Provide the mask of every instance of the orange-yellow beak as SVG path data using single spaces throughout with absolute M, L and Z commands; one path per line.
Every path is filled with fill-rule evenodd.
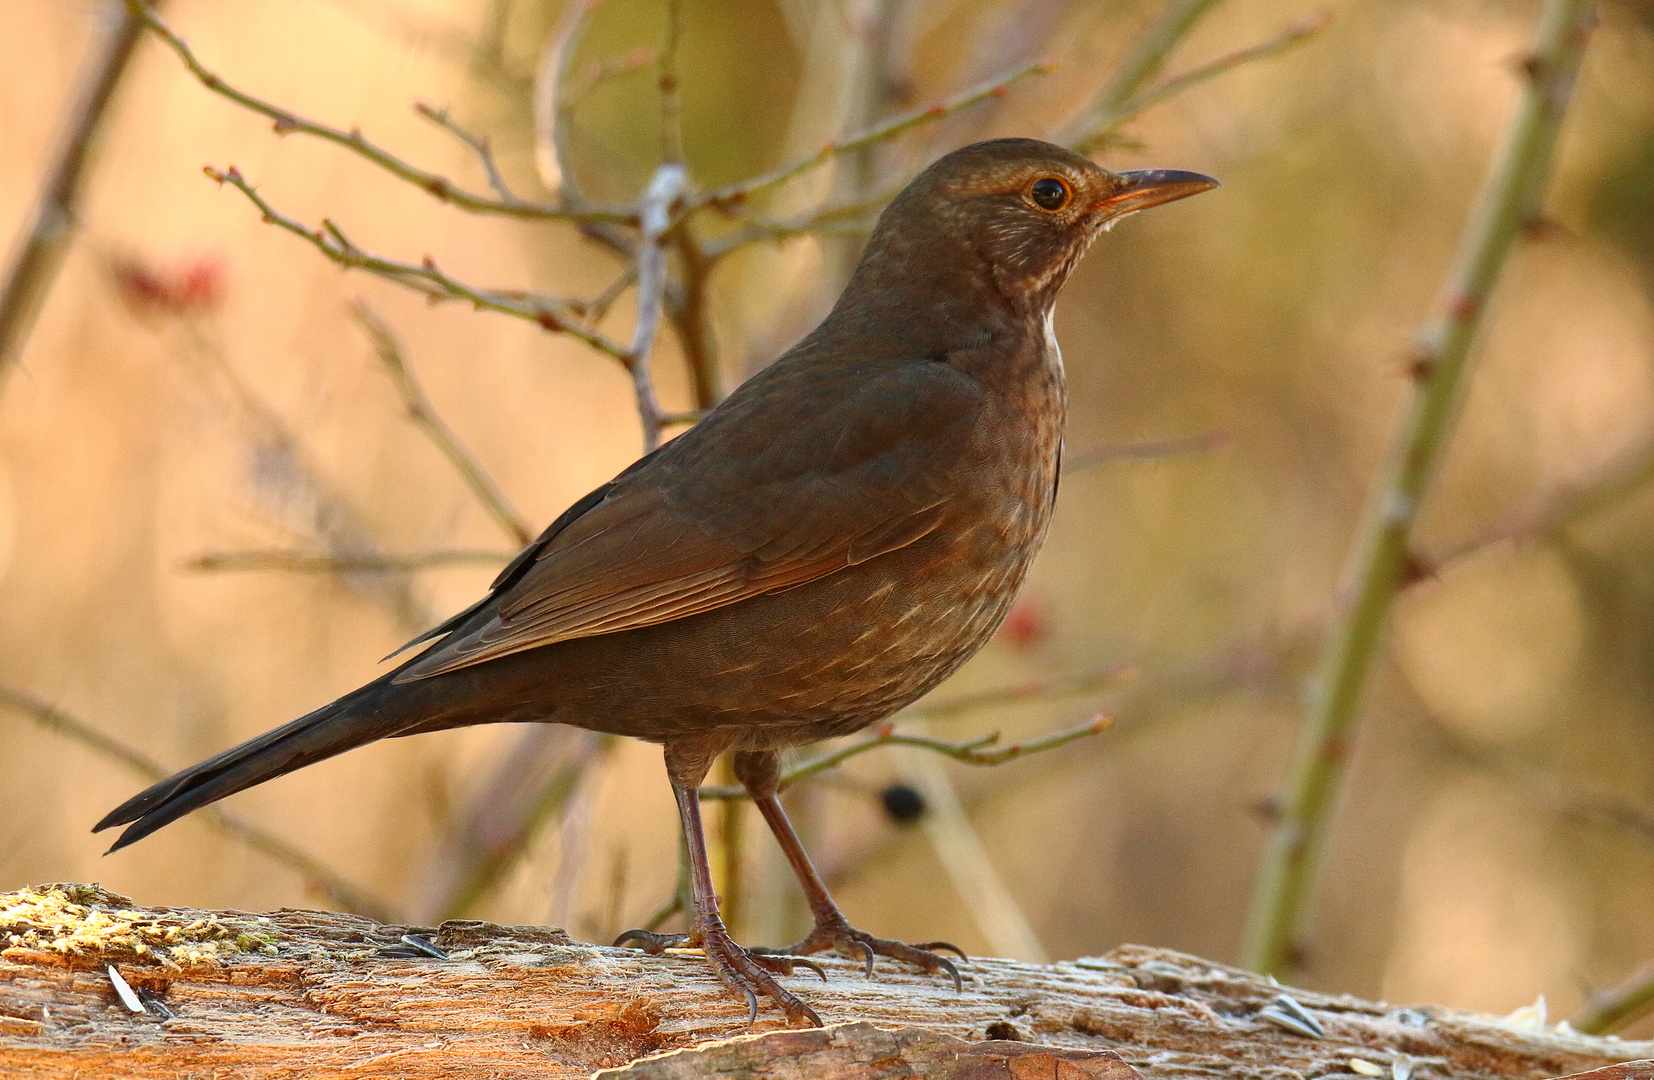
M 1121 185 L 1113 193 L 1098 204 L 1110 220 L 1141 210 L 1191 196 L 1220 186 L 1218 181 L 1201 173 L 1176 170 L 1139 170 L 1115 174 Z

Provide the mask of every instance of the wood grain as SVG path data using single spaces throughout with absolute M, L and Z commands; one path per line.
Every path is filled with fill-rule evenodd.
M 353 915 L 290 909 L 266 914 L 143 907 L 93 886 L 62 884 L 0 895 L 0 1075 L 11 1078 L 114 1076 L 175 1079 L 216 1074 L 243 1077 L 583 1077 L 665 1051 L 783 1029 L 769 1013 L 745 1033 L 745 1011 L 694 954 L 657 957 L 571 941 L 559 930 L 460 921 L 429 928 L 382 925 Z M 977 958 L 962 967 L 966 989 L 884 963 L 869 982 L 854 961 L 826 958 L 827 983 L 808 974 L 787 980 L 833 1025 L 862 1020 L 874 1026 L 862 1037 L 948 1050 L 948 1040 L 1022 1042 L 1039 1049 L 1038 1061 L 1003 1056 L 989 1075 L 1082 1077 L 1080 1061 L 1051 1055 L 1050 1050 L 1113 1051 L 1147 1077 L 1351 1077 L 1354 1058 L 1390 1071 L 1399 1059 L 1418 1080 L 1557 1077 L 1654 1057 L 1654 1043 L 1581 1036 L 1555 1027 L 1518 1031 L 1488 1017 L 1428 1005 L 1405 1008 L 1300 990 L 1288 991 L 1326 1030 L 1320 1039 L 1290 1033 L 1260 1015 L 1284 989 L 1245 972 L 1170 951 L 1125 946 L 1105 956 L 1041 966 Z M 802 1047 L 826 1054 L 847 1027 L 702 1047 L 696 1072 L 638 1072 L 637 1078 L 783 1074 L 755 1067 L 751 1053 Z M 173 1016 L 130 1012 L 105 971 L 110 963 L 134 989 L 161 1003 Z M 422 933 L 450 954 L 447 961 L 409 954 L 401 936 Z M 1654 1080 L 1643 1066 L 1592 1080 Z

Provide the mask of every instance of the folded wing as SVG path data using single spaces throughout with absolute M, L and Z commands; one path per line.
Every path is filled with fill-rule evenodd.
M 857 371 L 784 361 L 752 380 L 695 428 L 576 505 L 502 574 L 490 598 L 445 626 L 449 636 L 396 675 L 399 682 L 423 678 L 565 640 L 627 630 L 684 618 L 815 579 L 912 543 L 940 524 L 966 442 L 980 412 L 982 391 L 974 381 L 941 362 L 905 360 L 868 363 Z

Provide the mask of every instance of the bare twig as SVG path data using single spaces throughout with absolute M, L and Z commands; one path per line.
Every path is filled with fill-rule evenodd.
M 510 5 L 509 0 L 492 0 L 484 32 L 477 34 L 453 21 L 419 13 L 412 6 L 393 0 L 330 0 L 333 5 L 349 11 L 378 30 L 419 52 L 437 55 L 461 67 L 513 100 L 524 100 L 529 93 L 531 80 L 528 73 L 511 65 L 503 50 L 502 36 L 507 27 L 501 15 Z
M 559 191 L 565 203 L 579 203 L 582 198 L 572 170 L 572 156 L 568 141 L 567 117 L 571 101 L 564 99 L 574 57 L 596 3 L 575 2 L 564 5 L 557 30 L 548 39 L 536 72 L 534 100 L 535 160 L 542 183 Z
M 478 136 L 466 130 L 453 121 L 446 107 L 439 109 L 422 102 L 416 102 L 414 108 L 417 113 L 447 131 L 473 151 L 477 156 L 491 187 L 504 203 L 519 203 L 523 201 L 511 191 L 502 174 L 493 153 L 490 141 L 486 136 Z
M 1128 443 L 1102 445 L 1065 454 L 1062 464 L 1062 472 L 1065 477 L 1103 465 L 1127 461 L 1153 461 L 1203 455 L 1222 449 L 1228 445 L 1230 438 L 1227 432 L 1210 432 L 1193 436 Z
M 587 329 L 595 329 L 615 302 L 630 288 L 637 282 L 637 267 L 634 262 L 626 266 L 609 286 L 594 299 L 579 306 L 569 305 L 582 313 Z
M 727 206 L 739 204 L 756 194 L 786 182 L 841 155 L 883 142 L 913 129 L 942 119 L 980 102 L 1002 96 L 1015 84 L 1030 76 L 1047 74 L 1056 69 L 1049 61 L 1027 65 L 977 85 L 946 101 L 906 112 L 849 137 L 829 143 L 816 153 L 753 178 L 708 192 L 690 203 L 688 210 L 707 206 Z
M 705 255 L 711 259 L 720 259 L 732 252 L 757 242 L 775 242 L 807 235 L 864 234 L 871 231 L 873 219 L 900 189 L 891 188 L 865 199 L 827 207 L 788 221 L 751 220 L 745 225 L 705 243 Z
M 440 200 L 473 212 L 539 220 L 607 221 L 617 223 L 632 223 L 636 220 L 624 209 L 587 206 L 574 207 L 564 202 L 550 203 L 487 196 L 461 188 L 449 179 L 409 163 L 366 139 L 359 130 L 342 130 L 304 118 L 233 87 L 201 63 L 189 47 L 143 0 L 127 0 L 127 9 L 162 38 L 206 89 L 272 120 L 277 134 L 306 134 L 342 146 L 406 182 L 415 185 Z
M 682 132 L 682 100 L 678 60 L 682 23 L 681 0 L 667 0 L 666 8 L 667 20 L 666 38 L 658 58 L 658 81 L 660 100 L 661 158 L 663 162 L 681 164 L 684 160 Z
M 904 715 L 928 721 L 1029 701 L 1045 701 L 1115 689 L 1138 680 L 1141 671 L 1136 664 L 1114 664 L 1053 677 L 1029 679 L 935 702 L 927 701 L 908 710 Z
M 613 749 L 614 737 L 559 725 L 534 725 L 519 737 L 487 778 L 479 783 L 435 855 L 416 907 L 420 918 L 439 920 L 462 916 L 493 889 L 520 858 L 543 826 L 562 812 L 588 770 Z
M 1229 52 L 1187 71 L 1120 99 L 1113 97 L 1118 88 L 1113 82 L 1083 117 L 1065 129 L 1060 139 L 1081 153 L 1089 153 L 1118 139 L 1116 133 L 1120 127 L 1152 108 L 1202 83 L 1249 63 L 1280 54 L 1320 33 L 1331 23 L 1331 12 L 1320 12 L 1294 22 L 1275 35 L 1258 43 Z M 1168 6 L 1165 13 L 1173 18 L 1189 14 L 1189 9 L 1206 7 L 1200 0 L 1189 4 Z M 1165 44 L 1167 51 L 1177 38 L 1165 43 L 1159 33 L 1150 32 L 1154 47 Z M 1178 36 L 1188 31 L 1190 24 L 1184 24 Z M 1171 28 L 1157 23 L 1156 32 Z M 1161 52 L 1155 70 L 1166 54 Z
M 554 107 L 565 113 L 571 110 L 593 91 L 607 82 L 659 65 L 659 51 L 649 46 L 639 46 L 621 55 L 590 61 L 571 73 Z
M 667 241 L 678 254 L 683 278 L 681 290 L 666 290 L 666 315 L 672 326 L 690 374 L 695 409 L 694 418 L 715 406 L 722 397 L 719 377 L 717 340 L 710 319 L 710 277 L 717 261 L 704 248 L 687 220 L 681 220 L 668 232 Z M 663 424 L 683 422 L 680 415 L 660 417 Z
M 1575 1030 L 1588 1035 L 1603 1035 L 1623 1028 L 1654 1009 L 1654 961 L 1642 965 L 1621 982 L 1605 990 L 1594 991 L 1588 995 L 1586 1007 L 1569 1021 Z
M 478 289 L 444 273 L 429 256 L 420 264 L 404 263 L 368 253 L 347 238 L 335 223 L 324 220 L 322 229 L 312 229 L 272 208 L 234 167 L 222 170 L 209 167 L 203 171 L 210 179 L 236 187 L 258 208 L 267 221 L 301 237 L 342 267 L 363 269 L 382 277 L 413 288 L 434 300 L 450 299 L 466 301 L 478 309 L 493 311 L 531 321 L 549 331 L 566 334 L 630 366 L 631 354 L 626 348 L 582 326 L 580 318 L 567 302 L 542 295 Z
M 232 425 L 237 436 L 244 440 L 245 469 L 253 491 L 267 510 L 285 524 L 292 523 L 315 542 L 311 554 L 330 559 L 371 562 L 386 558 L 380 544 L 355 509 L 313 464 L 301 439 L 286 419 L 239 376 L 211 322 L 185 317 L 178 322 L 188 347 L 174 352 L 211 398 L 217 414 Z M 354 580 L 349 585 L 384 604 L 411 633 L 425 628 L 430 620 L 427 606 L 406 581 L 382 578 L 374 581 Z
M 1540 206 L 1556 140 L 1594 18 L 1595 5 L 1588 0 L 1546 0 L 1533 53 L 1524 66 L 1526 85 L 1500 159 L 1489 175 L 1438 303 L 1441 314 L 1424 338 L 1413 366 L 1416 394 L 1394 434 L 1343 579 L 1344 603 L 1305 711 L 1287 791 L 1260 870 L 1248 924 L 1243 962 L 1262 973 L 1283 974 L 1291 967 L 1295 935 L 1305 909 L 1356 730 L 1360 700 L 1392 602 L 1408 571 L 1412 528 L 1452 431 L 1475 335 L 1504 259 Z
M 1232 51 L 1178 75 L 1170 77 L 1131 98 L 1108 116 L 1100 118 L 1096 130 L 1083 142 L 1089 146 L 1108 138 L 1124 123 L 1195 86 L 1251 62 L 1275 56 L 1307 41 L 1321 32 L 1331 23 L 1332 13 L 1323 11 L 1294 22 L 1275 35 L 1253 45 Z
M 999 765 L 1016 758 L 1055 749 L 1074 741 L 1099 734 L 1113 725 L 1113 717 L 1099 716 L 1086 724 L 1054 732 L 1026 742 L 998 747 L 999 733 L 993 733 L 961 742 L 952 742 L 921 735 L 910 735 L 896 732 L 892 723 L 887 722 L 879 726 L 873 735 L 783 771 L 780 782 L 781 790 L 834 767 L 853 757 L 883 746 L 904 746 L 930 750 L 966 764 L 985 766 Z M 699 797 L 704 800 L 742 799 L 746 797 L 745 789 L 739 786 L 702 786 Z
M 957 791 L 940 761 L 911 750 L 903 753 L 905 777 L 923 794 L 926 811 L 920 823 L 952 886 L 986 939 L 993 954 L 1034 963 L 1048 963 L 1050 957 L 1021 908 L 1015 900 L 970 821 Z
M 1219 0 L 1168 0 L 1116 69 L 1113 76 L 1086 110 L 1062 128 L 1052 140 L 1085 152 L 1083 148 L 1105 120 L 1141 90 L 1160 70 L 1173 49 Z
M 40 306 L 51 286 L 71 238 L 84 174 L 95 148 L 96 134 L 142 32 L 142 22 L 124 9 L 121 0 L 105 0 L 94 12 L 95 34 L 77 75 L 71 100 L 62 117 L 59 137 L 39 193 L 0 286 L 0 374 L 19 355 Z
M 637 258 L 638 296 L 635 328 L 626 363 L 633 376 L 637 408 L 641 422 L 645 454 L 659 446 L 661 430 L 661 414 L 650 374 L 650 359 L 661 316 L 666 280 L 666 259 L 661 241 L 671 223 L 671 210 L 685 191 L 687 174 L 681 162 L 667 161 L 659 166 L 640 203 L 642 235 Z
M 1488 546 L 1502 542 L 1551 537 L 1622 502 L 1654 481 L 1654 435 L 1646 435 L 1613 457 L 1592 476 L 1581 481 L 1560 483 L 1552 490 L 1542 493 L 1471 540 L 1431 557 L 1431 563 L 1438 566 L 1467 556 Z
M 384 922 L 396 921 L 393 906 L 348 881 L 319 860 L 303 852 L 273 834 L 218 806 L 205 807 L 200 813 L 209 826 L 298 873 L 326 897 L 344 909 Z M 0 687 L 0 705 L 29 717 L 40 726 L 64 736 L 121 765 L 152 783 L 166 778 L 171 772 L 138 750 L 42 700 L 8 687 Z
M 455 550 L 433 551 L 408 556 L 368 555 L 358 557 L 278 550 L 255 550 L 226 552 L 204 552 L 182 562 L 182 569 L 199 572 L 280 571 L 306 573 L 406 573 L 453 566 L 500 566 L 510 561 L 513 553 L 476 550 Z
M 484 509 L 519 546 L 526 546 L 534 537 L 527 522 L 510 504 L 491 477 L 435 411 L 404 358 L 400 342 L 387 324 L 361 299 L 352 304 L 353 313 L 372 339 L 376 353 L 396 386 L 410 421 L 422 430 L 459 473 Z

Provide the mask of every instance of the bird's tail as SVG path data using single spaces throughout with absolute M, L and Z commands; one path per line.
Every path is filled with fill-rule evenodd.
M 94 827 L 93 832 L 128 824 L 109 852 L 124 848 L 191 811 L 255 785 L 367 743 L 398 733 L 407 722 L 407 713 L 386 699 L 397 696 L 388 684 L 393 672 L 315 711 L 221 753 L 157 783 L 116 808 Z

